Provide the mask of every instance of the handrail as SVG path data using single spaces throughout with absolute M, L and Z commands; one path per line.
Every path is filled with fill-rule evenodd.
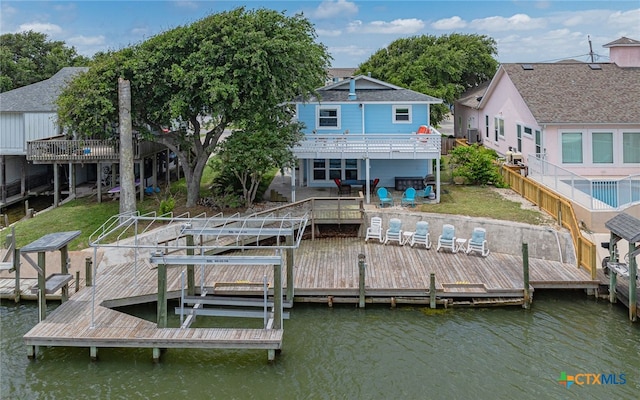
M 503 167 L 500 171 L 511 189 L 543 210 L 557 221 L 559 225 L 565 227 L 570 231 L 576 253 L 578 267 L 582 267 L 589 271 L 592 279 L 596 279 L 596 245 L 583 235 L 577 220 L 571 201 L 551 191 L 538 182 L 528 177 L 524 177 L 517 171 Z

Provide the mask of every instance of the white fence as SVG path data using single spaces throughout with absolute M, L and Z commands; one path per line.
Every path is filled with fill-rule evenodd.
M 539 154 L 529 154 L 527 160 L 529 177 L 537 181 L 590 210 L 618 210 L 632 204 L 640 202 L 640 174 L 618 179 L 592 179 L 581 176 L 544 160 Z

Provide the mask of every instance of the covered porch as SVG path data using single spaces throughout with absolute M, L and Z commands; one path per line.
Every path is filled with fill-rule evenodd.
M 291 173 L 291 201 L 296 201 L 296 187 L 330 188 L 335 186 L 332 179 L 360 180 L 364 182 L 362 189 L 366 204 L 371 202 L 371 184 L 376 178 L 380 179 L 378 186 L 396 187 L 397 177 L 424 177 L 432 174 L 435 178 L 434 191 L 438 202 L 440 198 L 440 174 L 441 134 L 431 127 L 431 134 L 422 135 L 410 134 L 378 134 L 356 135 L 341 134 L 335 135 L 309 135 L 294 148 L 293 152 L 299 161 L 296 171 Z

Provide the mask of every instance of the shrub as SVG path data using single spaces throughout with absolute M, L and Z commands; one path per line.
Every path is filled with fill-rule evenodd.
M 451 154 L 450 163 L 454 165 L 453 176 L 462 178 L 468 183 L 480 185 L 491 184 L 498 186 L 503 185 L 503 180 L 496 163 L 497 157 L 495 150 L 485 148 L 475 144 L 471 146 L 458 146 L 451 150 Z

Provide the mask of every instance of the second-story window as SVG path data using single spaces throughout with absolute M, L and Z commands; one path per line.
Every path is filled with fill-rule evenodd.
M 332 107 L 319 107 L 317 117 L 317 127 L 321 129 L 324 128 L 328 129 L 335 128 L 340 129 L 340 109 L 337 105 Z
M 412 121 L 411 110 L 411 106 L 407 106 L 395 105 L 393 108 L 393 123 L 411 123 Z

